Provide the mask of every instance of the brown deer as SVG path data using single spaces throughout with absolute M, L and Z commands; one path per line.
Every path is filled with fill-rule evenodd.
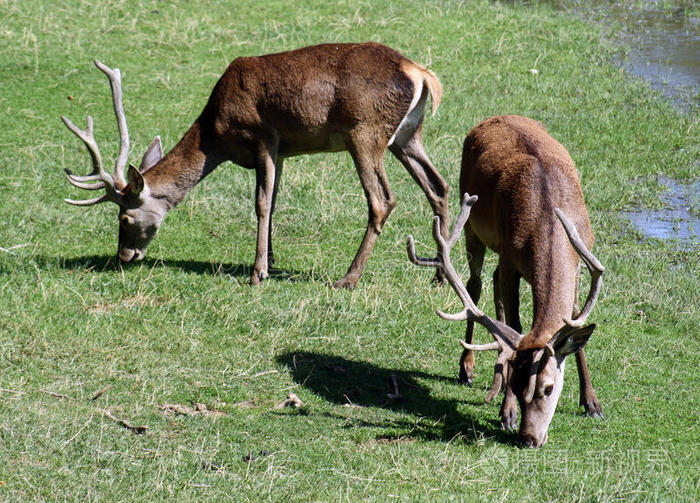
M 421 129 L 428 96 L 432 98 L 433 114 L 441 99 L 442 87 L 434 73 L 385 46 L 371 42 L 358 44 L 324 44 L 271 55 L 234 59 L 216 84 L 202 113 L 174 148 L 163 158 L 160 139 L 156 138 L 146 152 L 138 170 L 130 164 L 125 177 L 129 146 L 129 137 L 123 108 L 120 71 L 95 62 L 110 80 L 121 140 L 121 144 L 113 175 L 105 172 L 94 136 L 92 118 L 88 116 L 87 129 L 82 131 L 64 117 L 65 124 L 85 143 L 92 158 L 93 172 L 87 176 L 77 176 L 66 170 L 69 182 L 76 187 L 91 190 L 105 189 L 105 195 L 89 200 L 66 200 L 69 204 L 85 206 L 110 201 L 119 205 L 119 236 L 118 259 L 123 262 L 140 261 L 167 212 L 181 202 L 192 188 L 221 163 L 228 160 L 256 172 L 257 251 L 250 283 L 257 284 L 266 277 L 273 260 L 271 241 L 272 217 L 284 159 L 299 154 L 347 150 L 352 157 L 368 202 L 369 214 L 366 232 L 354 259 L 345 276 L 335 283 L 335 287 L 355 287 L 395 201 L 383 167 L 383 156 L 387 148 L 396 156 L 424 191 L 435 214 L 440 216 L 446 231 L 448 186 L 426 155 L 421 140 Z
M 488 403 L 504 386 L 505 396 L 501 409 L 501 422 L 504 429 L 515 429 L 517 417 L 516 398 L 522 412 L 519 436 L 523 446 L 538 447 L 546 442 L 548 429 L 562 390 L 566 356 L 575 352 L 580 382 L 580 400 L 588 415 L 602 417 L 602 410 L 591 384 L 583 349 L 596 325 L 583 326 L 597 299 L 604 268 L 590 251 L 593 237 L 575 166 L 565 148 L 550 136 L 541 124 L 525 117 L 501 116 L 489 118 L 471 130 L 464 142 L 459 190 L 464 196 L 460 214 L 448 239 L 440 229 L 439 216 L 435 217 L 434 234 L 439 250 L 437 259 L 416 257 L 412 236 L 408 238 L 409 257 L 416 264 L 441 268 L 466 308 L 461 313 L 450 315 L 437 311 L 440 316 L 449 320 L 468 320 L 464 351 L 460 360 L 460 379 L 471 384 L 474 363 L 473 350 L 499 350 L 493 383 L 485 399 Z M 481 273 L 486 246 L 495 251 L 499 259 L 493 282 L 497 319 L 490 318 L 477 308 L 481 287 Z M 465 231 L 470 273 L 466 289 L 451 263 L 450 252 L 463 227 Z M 533 321 L 531 330 L 523 336 L 519 316 L 519 283 L 521 276 L 531 285 L 533 300 Z M 592 276 L 590 290 L 582 311 L 578 310 L 579 260 L 586 264 Z M 474 322 L 483 325 L 496 340 L 492 344 L 472 345 Z

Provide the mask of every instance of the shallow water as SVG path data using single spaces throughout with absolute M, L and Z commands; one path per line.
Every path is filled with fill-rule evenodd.
M 551 0 L 558 7 L 597 22 L 614 22 L 622 24 L 621 41 L 630 48 L 621 64 L 631 73 L 649 81 L 652 86 L 660 90 L 676 104 L 687 110 L 691 109 L 690 103 L 698 100 L 700 88 L 700 18 L 697 9 L 691 9 L 692 2 L 688 0 Z M 679 247 L 685 249 L 700 249 L 700 178 L 687 184 L 667 177 L 659 177 L 658 182 L 664 190 L 660 196 L 665 207 L 659 210 L 637 209 L 621 212 L 621 216 L 627 219 L 644 237 L 677 241 Z
M 623 27 L 621 34 L 622 42 L 631 47 L 622 64 L 630 73 L 643 77 L 675 102 L 686 106 L 697 97 L 700 89 L 700 17 L 689 16 L 691 2 L 682 0 L 647 0 L 625 1 L 599 0 L 554 0 L 553 3 L 564 9 L 573 11 L 588 18 L 602 22 L 611 21 L 620 23 Z
M 686 249 L 695 249 L 700 248 L 700 219 L 698 215 L 700 208 L 700 179 L 686 184 L 670 178 L 659 177 L 658 183 L 668 189 L 659 196 L 666 207 L 659 210 L 651 210 L 643 209 L 621 212 L 622 216 L 629 220 L 646 238 L 668 239 L 678 241 L 680 247 Z

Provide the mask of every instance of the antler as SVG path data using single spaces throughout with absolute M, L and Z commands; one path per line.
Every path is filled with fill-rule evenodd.
M 448 314 L 438 309 L 437 314 L 444 319 L 453 321 L 472 320 L 484 326 L 495 339 L 495 343 L 479 345 L 474 345 L 461 341 L 462 346 L 469 350 L 478 351 L 498 349 L 499 354 L 495 368 L 493 384 L 486 397 L 487 403 L 498 393 L 502 384 L 507 361 L 513 354 L 522 336 L 509 326 L 488 316 L 478 308 L 471 298 L 465 286 L 452 265 L 450 253 L 469 217 L 472 207 L 479 197 L 465 193 L 463 197 L 460 213 L 447 240 L 444 239 L 440 231 L 440 216 L 434 216 L 433 227 L 433 236 L 438 245 L 438 256 L 434 258 L 424 258 L 416 256 L 414 241 L 411 235 L 407 237 L 407 249 L 409 258 L 415 265 L 424 266 L 441 267 L 448 281 L 459 297 L 465 307 L 461 312 L 454 314 Z
M 121 77 L 119 69 L 111 69 L 95 59 L 95 65 L 108 76 L 112 92 L 113 103 L 120 134 L 120 149 L 113 176 L 105 171 L 102 164 L 102 160 L 97 143 L 94 136 L 94 122 L 91 116 L 87 116 L 87 126 L 85 130 L 81 130 L 66 117 L 62 117 L 64 124 L 84 143 L 90 154 L 93 168 L 91 174 L 84 176 L 74 175 L 70 170 L 65 169 L 67 179 L 73 186 L 87 190 L 93 190 L 106 189 L 106 195 L 92 199 L 82 200 L 64 199 L 67 203 L 79 206 L 88 206 L 108 201 L 119 202 L 120 196 L 119 192 L 127 185 L 124 175 L 124 170 L 128 159 L 129 141 L 127 126 L 122 101 Z
M 121 74 L 119 68 L 111 69 L 96 59 L 94 63 L 102 72 L 106 74 L 110 82 L 113 100 L 113 105 L 118 124 L 120 136 L 120 148 L 118 156 L 115 162 L 114 178 L 118 188 L 123 189 L 126 185 L 126 180 L 124 176 L 124 172 L 128 160 L 129 144 L 129 136 L 127 126 L 125 113 L 123 107 L 122 97 Z
M 562 320 L 571 327 L 582 327 L 585 323 L 597 300 L 602 284 L 602 278 L 605 268 L 586 246 L 580 236 L 575 226 L 564 214 L 559 208 L 555 208 L 555 212 L 562 224 L 573 247 L 586 265 L 591 275 L 591 283 L 590 290 L 582 310 L 575 318 Z

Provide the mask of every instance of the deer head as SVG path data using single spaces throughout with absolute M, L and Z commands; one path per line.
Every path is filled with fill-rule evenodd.
M 90 206 L 109 201 L 119 205 L 119 240 L 118 257 L 120 261 L 127 262 L 138 261 L 143 258 L 144 251 L 156 233 L 168 208 L 161 200 L 152 196 L 143 174 L 162 158 L 162 150 L 160 138 L 156 137 L 144 155 L 139 170 L 130 164 L 125 177 L 124 171 L 128 161 L 129 145 L 129 137 L 122 100 L 121 75 L 119 69 L 112 69 L 96 60 L 95 64 L 109 79 L 112 92 L 114 110 L 116 114 L 120 136 L 120 148 L 112 176 L 104 170 L 101 156 L 94 135 L 94 124 L 91 116 L 87 116 L 87 126 L 85 130 L 78 129 L 67 117 L 62 117 L 63 122 L 72 132 L 82 140 L 91 156 L 93 169 L 89 175 L 83 176 L 74 175 L 70 170 L 65 169 L 66 177 L 72 185 L 85 190 L 105 190 L 103 195 L 92 199 L 84 200 L 64 199 L 67 203 L 78 206 Z
M 434 218 L 433 235 L 438 245 L 438 253 L 436 258 L 423 258 L 416 255 L 413 237 L 408 235 L 407 248 L 409 259 L 416 265 L 440 268 L 464 305 L 464 310 L 452 315 L 439 310 L 436 314 L 449 321 L 472 320 L 484 326 L 495 339 L 492 343 L 479 345 L 460 342 L 462 346 L 473 351 L 497 350 L 498 354 L 492 385 L 486 396 L 486 402 L 490 402 L 503 386 L 509 386 L 516 396 L 521 410 L 520 441 L 525 447 L 539 447 L 546 442 L 548 428 L 554 414 L 563 386 L 565 358 L 586 345 L 596 325 L 583 326 L 595 303 L 601 286 L 601 279 L 604 268 L 583 243 L 574 225 L 559 209 L 554 209 L 565 230 L 573 247 L 587 266 L 592 276 L 591 287 L 584 307 L 576 318 L 562 320 L 562 327 L 543 347 L 522 349 L 519 345 L 524 336 L 505 324 L 486 315 L 475 305 L 451 262 L 450 253 L 468 219 L 472 207 L 479 197 L 465 193 L 463 199 L 460 213 L 448 239 L 441 236 L 439 217 Z

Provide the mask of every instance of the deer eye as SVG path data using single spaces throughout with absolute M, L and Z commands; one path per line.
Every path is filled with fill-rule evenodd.
M 546 397 L 547 396 L 551 395 L 554 389 L 554 385 L 552 384 L 550 384 L 544 387 L 543 393 Z

